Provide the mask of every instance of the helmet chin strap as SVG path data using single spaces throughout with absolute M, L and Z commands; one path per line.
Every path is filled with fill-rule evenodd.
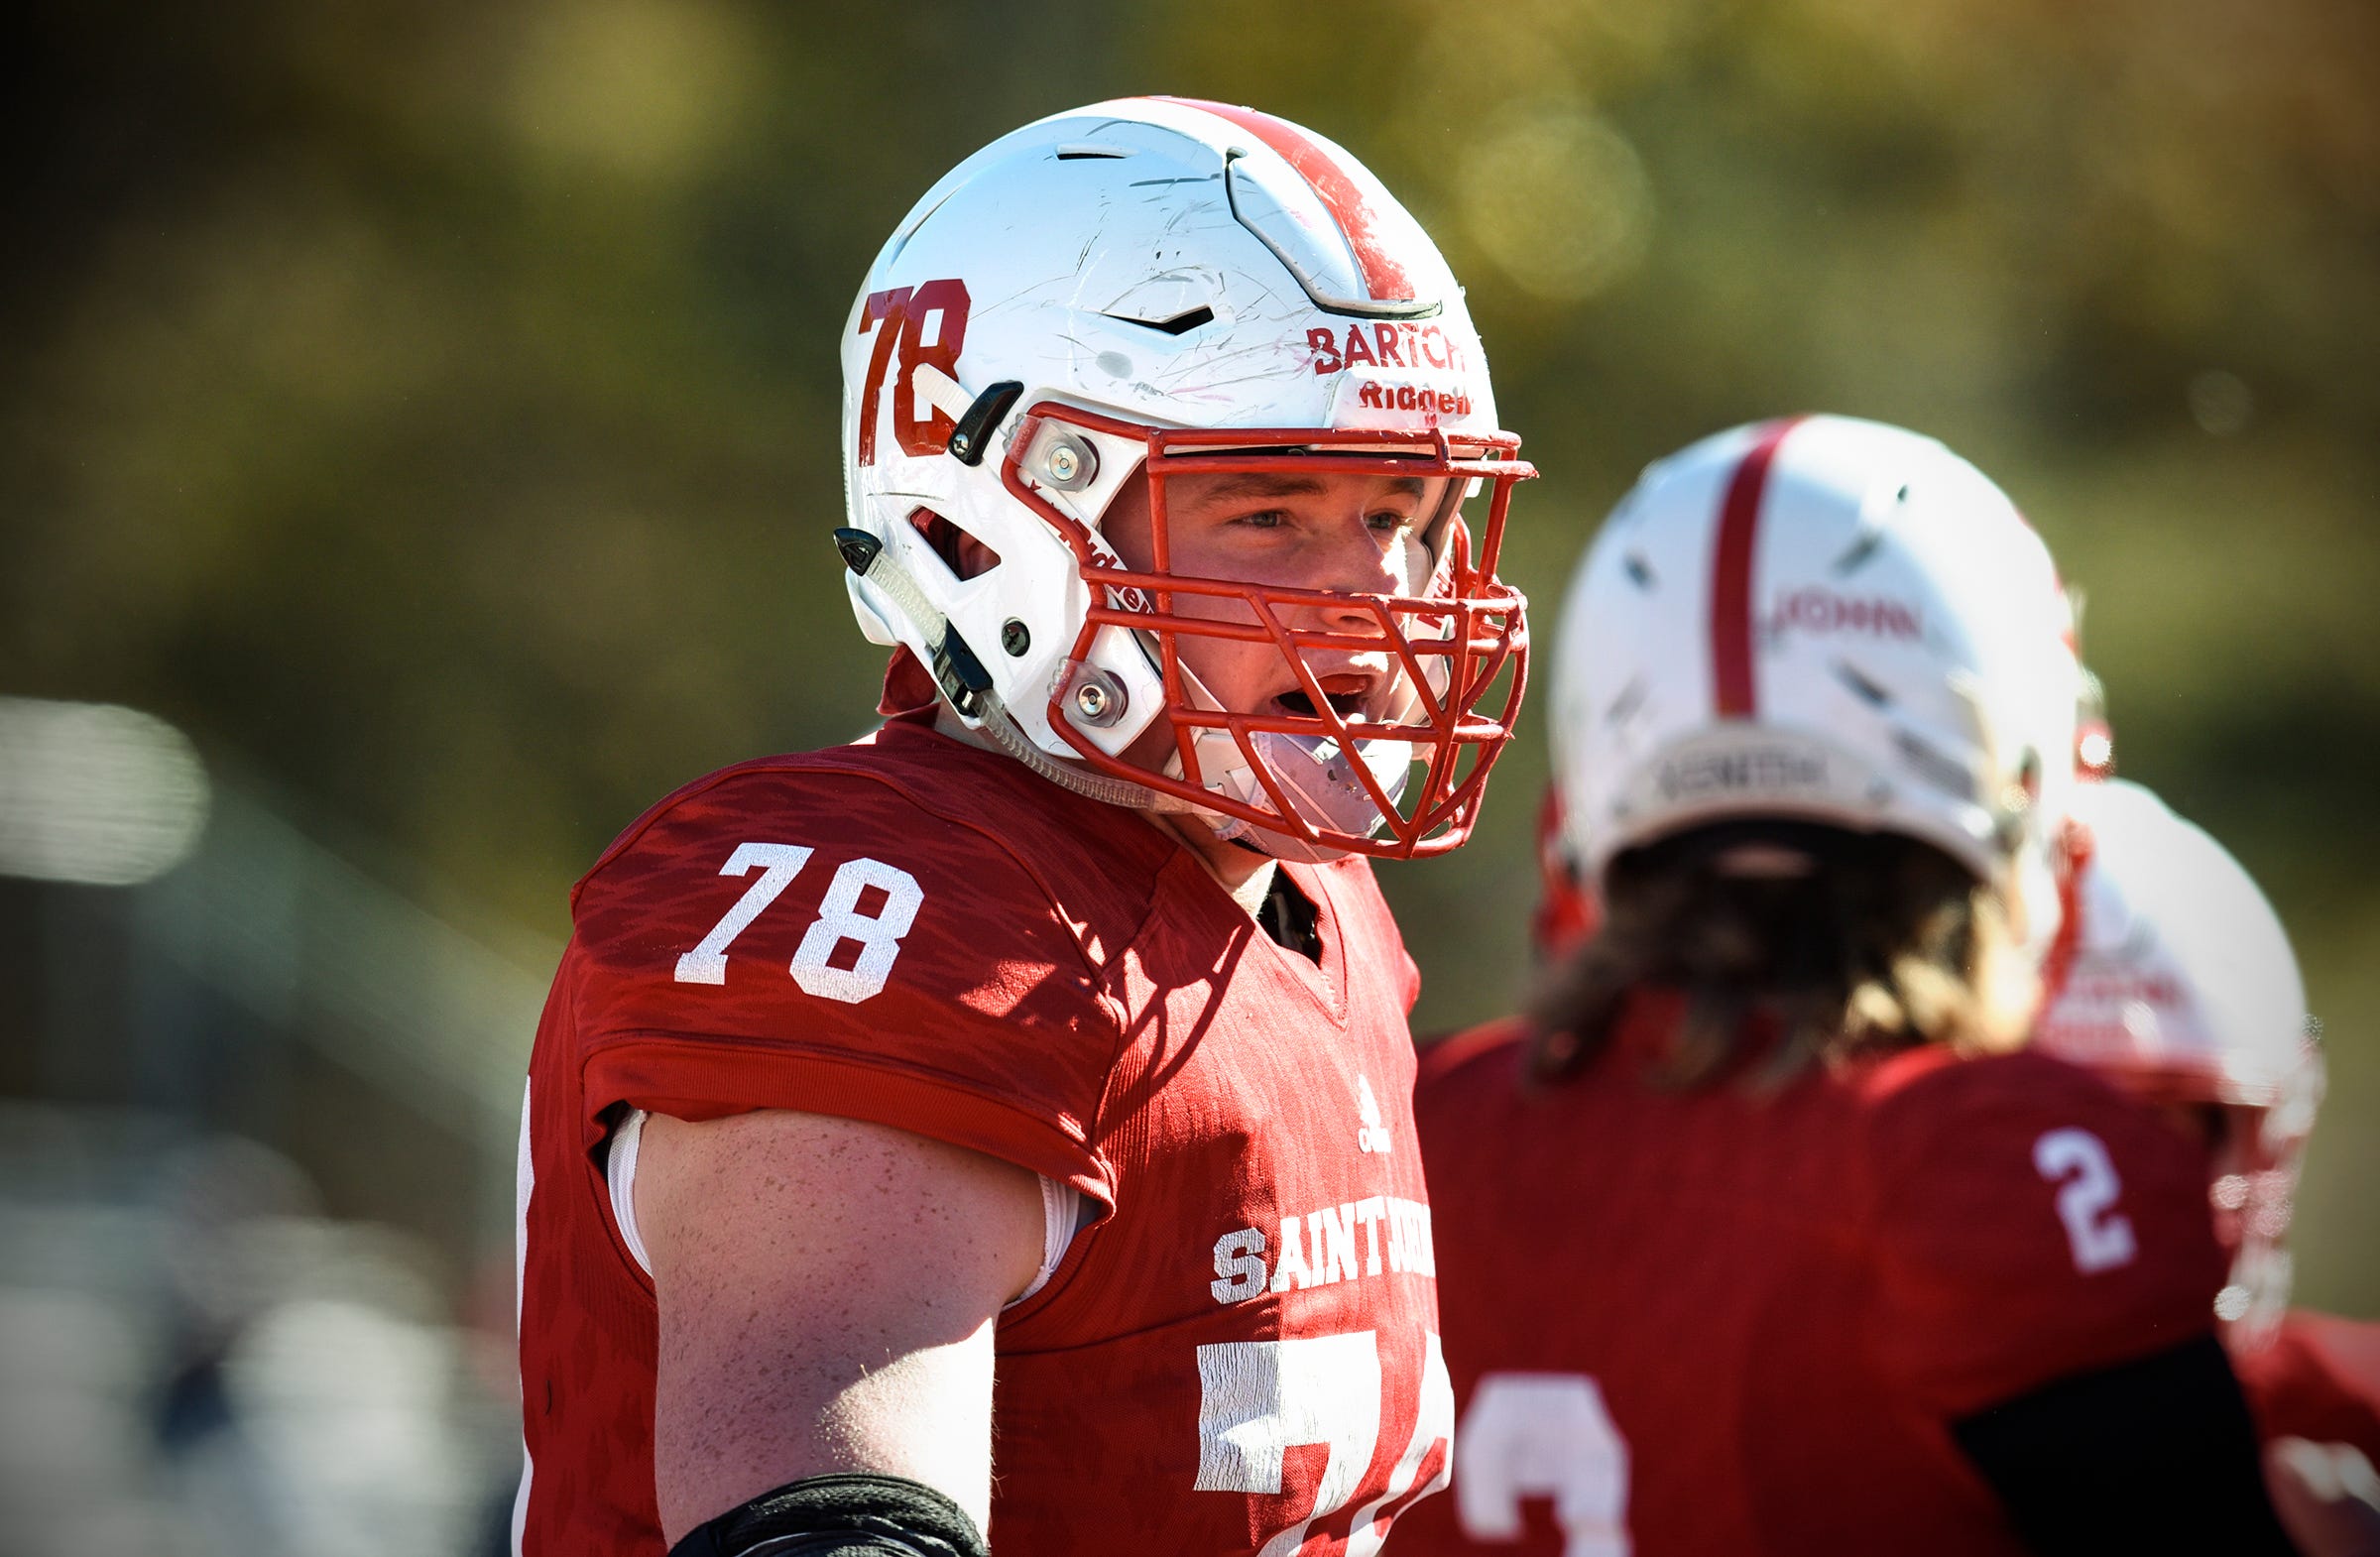
M 1071 791 L 1103 803 L 1135 809 L 1197 815 L 1220 821 L 1190 802 L 1141 785 L 1086 771 L 1048 756 L 1028 737 L 995 693 L 986 688 L 979 717 L 986 732 L 1007 753 L 1036 775 Z

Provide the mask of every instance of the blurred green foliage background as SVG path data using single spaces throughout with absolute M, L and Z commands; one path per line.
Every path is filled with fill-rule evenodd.
M 1508 573 L 1550 611 L 1599 517 L 1649 459 L 1726 423 L 1796 409 L 1877 416 L 1941 435 L 2002 481 L 2089 594 L 2084 649 L 2107 682 L 2122 767 L 2222 837 L 2266 884 L 2298 940 L 2330 1041 L 2333 1094 L 2311 1158 L 2298 1242 L 2304 1299 L 2379 1315 L 2380 837 L 2366 815 L 2380 762 L 2380 10 L 2333 0 L 1512 0 L 1326 7 L 1179 1 L 761 5 L 757 0 L 509 0 L 34 5 L 4 49 L 14 158 L 0 188 L 0 690 L 149 707 L 401 860 L 412 892 L 459 917 L 566 934 L 565 889 L 619 827 L 679 781 L 744 756 L 849 739 L 869 722 L 880 659 L 850 623 L 827 532 L 838 520 L 836 340 L 867 260 L 918 192 L 968 151 L 1027 118 L 1105 96 L 1154 90 L 1250 102 L 1316 127 L 1364 157 L 1422 216 L 1469 284 L 1506 419 L 1547 474 L 1517 502 Z M 1422 1032 L 1500 1012 L 1521 982 L 1542 734 L 1532 727 L 1502 773 L 1479 841 L 1451 861 L 1384 871 L 1426 975 Z

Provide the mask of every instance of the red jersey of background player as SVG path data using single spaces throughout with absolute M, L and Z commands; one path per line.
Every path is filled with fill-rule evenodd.
M 2020 1553 L 1994 1494 L 1951 1438 L 1950 1423 L 2062 1377 L 2165 1351 L 2207 1332 L 2225 1262 L 2207 1224 L 2200 1156 L 2176 1135 L 2084 1071 L 2030 1053 L 1964 1061 L 1938 1046 L 1802 1075 L 1767 1096 L 1744 1084 L 1671 1090 L 1640 1075 L 1664 1051 L 1674 1010 L 1640 997 L 1608 1050 L 1567 1083 L 1526 1085 L 1521 1024 L 1507 1022 L 1424 1050 L 1415 1114 L 1451 1258 L 1440 1301 L 1460 1409 L 1454 1493 L 1418 1508 L 1390 1543 L 1395 1554 L 1459 1550 L 1663 1555 L 1670 1553 Z
M 2274 1334 L 2257 1346 L 2232 1352 L 2232 1362 L 2260 1432 L 2267 1440 L 2288 1436 L 2352 1445 L 2380 1465 L 2380 1325 L 2294 1308 L 2286 1313 Z
M 898 719 L 869 742 L 735 767 L 681 789 L 625 833 L 574 893 L 575 931 L 536 1040 L 524 1142 L 523 1367 L 529 1469 L 519 1520 L 529 1555 L 662 1553 L 652 1463 L 656 1325 L 652 1287 L 614 1214 L 605 1176 L 609 1128 L 631 1107 L 697 1119 L 766 1107 L 887 1123 L 1015 1162 L 1082 1196 L 1086 1225 L 1039 1288 L 1011 1306 L 997 1329 L 993 1543 L 1007 1551 L 1107 1551 L 1137 1533 L 1176 1551 L 1368 1551 L 1403 1504 L 1443 1481 L 1452 1402 L 1437 1344 L 1429 1218 L 1408 1106 L 1414 1059 L 1405 1020 L 1418 977 L 1364 862 L 1281 868 L 1319 910 L 1313 959 L 1270 940 L 1187 852 L 1132 813 L 1071 796 L 1011 762 Z

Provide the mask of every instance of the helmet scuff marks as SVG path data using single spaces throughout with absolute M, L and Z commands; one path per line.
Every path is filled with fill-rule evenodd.
M 883 553 L 846 580 L 863 630 L 934 666 L 969 667 L 952 707 L 1058 782 L 1128 804 L 1158 794 L 1262 850 L 1295 858 L 1437 853 L 1467 837 L 1523 689 L 1527 637 L 1522 598 L 1493 575 L 1513 484 L 1534 473 L 1498 424 L 1485 357 L 1451 272 L 1419 226 L 1360 163 L 1320 136 L 1253 110 L 1176 99 L 1135 97 L 1052 116 L 985 147 L 929 190 L 870 270 L 844 335 L 847 527 L 878 539 Z M 1281 481 L 1359 481 L 1420 495 L 1411 523 L 1428 564 L 1400 581 L 1291 588 L 1192 573 L 1176 564 L 1182 493 L 1233 475 Z M 1278 657 L 1280 695 L 1263 709 L 1226 708 L 1186 660 L 1250 644 Z M 922 508 L 997 563 L 957 578 L 906 516 Z M 1106 533 L 1121 505 L 1145 514 L 1156 555 L 1126 560 Z
M 1571 851 L 1593 882 L 1618 852 L 1718 820 L 1772 815 L 1859 830 L 1900 832 L 1936 846 L 1986 881 L 2011 875 L 2028 939 L 2047 940 L 2060 925 L 2065 817 L 2074 788 L 2071 753 L 2082 673 L 2071 643 L 2071 611 L 2046 548 L 1996 485 L 1934 439 L 1872 421 L 1821 415 L 1754 423 L 1708 438 L 1651 467 L 1611 516 L 1574 577 L 1556 659 L 1555 765 Z

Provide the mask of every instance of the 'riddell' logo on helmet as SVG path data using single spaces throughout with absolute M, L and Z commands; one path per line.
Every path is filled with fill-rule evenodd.
M 1759 792 L 1824 788 L 1827 782 L 1827 763 L 1822 756 L 1778 747 L 1764 750 L 1696 755 L 1673 760 L 1662 767 L 1657 782 L 1664 799 L 1675 800 L 1726 791 Z
M 1779 601 L 1770 614 L 1767 627 L 1774 634 L 1796 631 L 1813 634 L 1852 633 L 1915 643 L 1923 637 L 1921 618 L 1914 607 L 1886 597 L 1861 598 L 1844 596 L 1819 585 L 1795 590 Z
M 1305 332 L 1315 374 L 1325 375 L 1365 366 L 1468 372 L 1470 367 L 1464 347 L 1439 324 L 1418 325 L 1408 322 L 1350 323 L 1343 334 L 1329 327 L 1314 327 Z
M 1154 614 L 1154 604 L 1144 592 L 1130 584 L 1113 583 L 1108 586 L 1109 597 L 1121 609 L 1145 614 Z M 1105 543 L 1104 538 L 1093 536 L 1091 541 L 1099 566 L 1118 571 L 1126 571 L 1122 557 Z
M 1408 384 L 1384 384 L 1375 380 L 1361 383 L 1356 401 L 1359 407 L 1372 410 L 1433 412 L 1442 416 L 1468 417 L 1473 412 L 1473 404 L 1468 394 L 1460 391 L 1433 390 L 1427 387 Z

